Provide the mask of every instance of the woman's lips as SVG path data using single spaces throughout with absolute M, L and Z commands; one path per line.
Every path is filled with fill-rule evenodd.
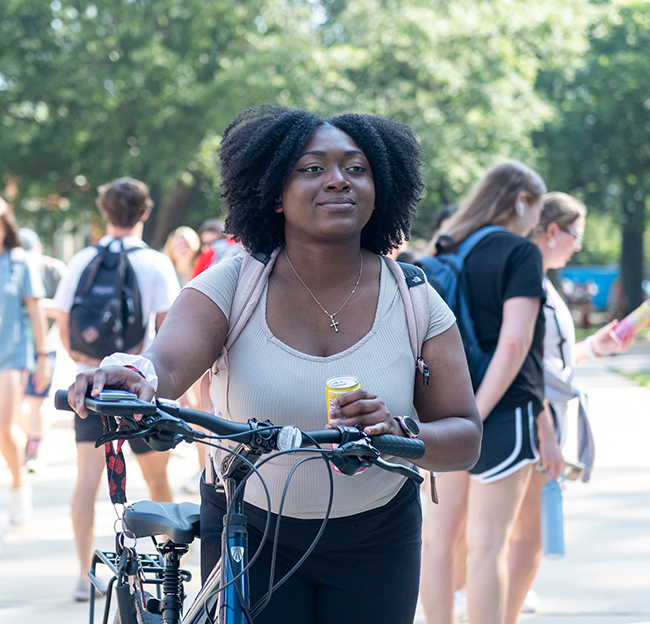
M 330 199 L 319 203 L 318 205 L 326 209 L 336 211 L 336 210 L 343 211 L 353 208 L 357 203 L 350 199 Z

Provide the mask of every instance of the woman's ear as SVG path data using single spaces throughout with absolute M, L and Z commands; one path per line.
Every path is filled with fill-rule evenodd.
M 549 237 L 553 237 L 557 236 L 560 230 L 560 229 L 557 223 L 553 222 L 550 222 L 547 227 L 546 232 Z
M 282 205 L 282 201 L 281 197 L 277 197 L 274 201 L 274 211 L 277 213 L 282 213 L 283 211 Z

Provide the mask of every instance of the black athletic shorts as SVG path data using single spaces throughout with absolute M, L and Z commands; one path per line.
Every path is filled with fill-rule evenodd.
M 273 595 L 269 604 L 255 620 L 255 624 L 339 624 L 344 621 L 359 624 L 412 624 L 417 604 L 420 564 L 422 514 L 418 489 L 413 481 L 408 480 L 394 498 L 382 507 L 367 512 L 330 520 L 317 546 L 300 568 Z M 222 521 L 225 511 L 225 496 L 201 480 L 201 570 L 203 582 L 220 556 Z M 323 521 L 282 517 L 274 581 L 279 581 L 308 550 Z M 250 572 L 251 604 L 255 604 L 268 589 L 272 545 L 277 516 L 272 514 L 270 532 L 259 559 L 253 564 Z M 248 519 L 249 551 L 251 558 L 259 547 L 267 516 L 266 511 L 246 504 L 244 511 Z
M 89 414 L 87 418 L 82 419 L 75 412 L 74 420 L 75 438 L 77 443 L 82 442 L 96 442 L 103 434 L 103 423 L 100 415 L 94 414 Z M 129 444 L 132 450 L 135 454 L 142 454 L 154 451 L 144 440 L 128 440 Z
M 481 453 L 478 461 L 474 467 L 469 471 L 471 476 L 479 482 L 488 483 L 501 479 L 515 472 L 528 463 L 536 463 L 540 457 L 537 448 L 537 433 L 536 414 L 531 401 L 520 407 L 492 412 L 483 423 L 483 433 Z

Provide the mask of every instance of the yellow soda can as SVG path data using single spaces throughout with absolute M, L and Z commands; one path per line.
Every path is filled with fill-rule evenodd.
M 349 375 L 331 377 L 326 383 L 326 396 L 327 402 L 328 422 L 332 422 L 330 415 L 333 399 L 339 396 L 358 389 L 361 387 L 358 379 Z
M 332 406 L 332 400 L 339 396 L 361 388 L 359 380 L 355 377 L 347 375 L 331 377 L 326 383 L 326 392 L 328 419 L 328 422 L 332 423 L 332 422 L 336 423 L 340 418 L 333 421 L 330 417 L 330 413 Z M 341 472 L 333 465 L 333 470 L 341 475 Z M 360 469 L 359 473 L 363 471 L 365 469 Z

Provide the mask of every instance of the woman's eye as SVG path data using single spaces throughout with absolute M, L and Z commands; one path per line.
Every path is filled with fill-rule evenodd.
M 322 169 L 321 168 L 321 167 L 317 165 L 314 165 L 303 168 L 297 169 L 298 172 L 316 172 Z
M 351 171 L 358 172 L 365 172 L 366 170 L 366 168 L 362 166 L 353 166 L 349 168 Z

